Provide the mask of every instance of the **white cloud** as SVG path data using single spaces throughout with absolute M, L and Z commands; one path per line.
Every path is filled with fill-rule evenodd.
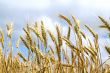
M 50 5 L 50 1 L 52 0 L 8 0 L 10 1 L 5 0 L 1 0 L 0 3 L 4 4 L 11 8 L 15 8 L 28 9 L 26 8 L 31 9 L 29 8 L 34 9 L 45 9 L 49 7 Z
M 78 0 L 77 3 L 82 6 L 89 8 L 90 7 L 95 8 L 99 8 L 104 9 L 104 8 L 108 9 L 109 8 L 110 10 L 110 0 Z
M 64 6 L 71 4 L 72 0 L 55 0 L 56 4 L 62 5 L 66 5 Z
M 9 1 L 5 0 L 1 0 L 0 3 L 6 5 L 7 5 L 8 8 L 15 8 L 24 9 L 28 9 L 41 10 L 49 9 L 51 7 L 57 6 L 57 5 L 61 6 L 65 6 L 70 5 L 70 4 L 72 0 L 7 0 Z

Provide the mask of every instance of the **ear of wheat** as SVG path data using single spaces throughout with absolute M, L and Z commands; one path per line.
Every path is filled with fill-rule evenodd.
M 2 45 L 2 48 L 4 48 L 4 34 L 0 28 L 0 41 Z

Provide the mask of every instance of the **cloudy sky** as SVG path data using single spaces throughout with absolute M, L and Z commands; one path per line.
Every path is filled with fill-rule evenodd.
M 109 20 L 110 14 L 110 0 L 0 0 L 0 27 L 3 28 L 3 29 L 5 33 L 5 29 L 6 23 L 11 22 L 15 23 L 14 24 L 14 31 L 15 36 L 22 33 L 22 31 L 23 25 L 24 25 L 29 22 L 32 22 L 43 19 L 42 20 L 44 21 L 46 27 L 50 29 L 54 32 L 54 24 L 56 24 L 57 23 L 63 25 L 61 26 L 65 26 L 66 23 L 63 22 L 58 16 L 59 14 L 63 14 L 71 18 L 71 15 L 73 15 L 81 21 L 81 25 L 83 30 L 86 31 L 83 26 L 83 25 L 87 24 L 89 25 L 100 35 L 99 42 L 101 45 L 102 50 L 101 51 L 103 55 L 102 54 L 104 61 L 107 57 L 106 51 L 104 51 L 102 47 L 103 47 L 104 43 L 106 45 L 109 41 L 108 37 L 106 35 L 105 31 L 100 30 L 98 27 L 101 23 L 98 18 L 98 16 L 101 16 L 108 20 Z M 66 30 L 66 28 L 64 27 L 65 29 L 63 30 Z M 17 38 L 16 36 L 15 40 Z

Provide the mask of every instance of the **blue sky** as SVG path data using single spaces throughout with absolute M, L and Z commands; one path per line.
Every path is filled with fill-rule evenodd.
M 105 32 L 98 28 L 99 25 L 102 24 L 98 18 L 98 16 L 101 16 L 108 20 L 110 16 L 110 0 L 0 0 L 0 27 L 3 28 L 4 32 L 6 32 L 5 29 L 6 23 L 11 22 L 15 23 L 14 24 L 13 41 L 14 43 L 16 38 L 17 39 L 19 35 L 23 33 L 22 31 L 23 31 L 22 29 L 27 22 L 31 23 L 38 20 L 43 20 L 45 24 L 45 28 L 46 27 L 54 32 L 55 30 L 54 28 L 55 24 L 61 24 L 63 27 L 63 32 L 67 29 L 65 25 L 66 23 L 61 20 L 58 16 L 58 14 L 63 14 L 69 17 L 71 17 L 71 15 L 73 15 L 75 16 L 80 20 L 82 29 L 84 31 L 88 34 L 90 34 L 85 30 L 84 25 L 87 24 L 93 28 L 99 35 L 99 42 L 101 45 L 101 49 L 102 55 L 104 60 L 107 59 L 107 55 L 105 50 L 104 50 L 103 46 L 108 44 L 110 40 L 108 38 Z M 90 35 L 86 35 L 89 37 L 90 37 Z M 19 49 L 21 49 L 26 47 L 23 47 Z M 22 50 L 25 51 L 24 49 Z

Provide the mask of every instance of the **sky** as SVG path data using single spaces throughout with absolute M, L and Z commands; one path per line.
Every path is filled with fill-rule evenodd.
M 6 23 L 11 22 L 13 22 L 14 23 L 13 42 L 15 42 L 14 40 L 18 38 L 19 35 L 23 33 L 22 30 L 23 26 L 27 23 L 31 23 L 36 21 L 43 20 L 46 28 L 50 29 L 53 32 L 55 32 L 54 26 L 57 24 L 61 24 L 63 26 L 63 30 L 64 34 L 66 29 L 67 31 L 67 29 L 65 25 L 67 24 L 57 16 L 60 14 L 63 14 L 71 19 L 71 15 L 75 16 L 76 18 L 80 20 L 82 29 L 83 30 L 87 33 L 90 34 L 85 30 L 84 25 L 86 24 L 90 26 L 98 33 L 100 37 L 99 38 L 99 44 L 101 44 L 101 48 L 102 56 L 103 60 L 107 59 L 108 55 L 107 56 L 106 52 L 103 47 L 108 44 L 110 40 L 108 39 L 107 35 L 104 30 L 100 29 L 99 30 L 99 25 L 101 25 L 102 24 L 98 18 L 98 16 L 102 16 L 103 17 L 107 20 L 109 20 L 110 14 L 110 0 L 0 0 L 0 27 L 4 30 L 2 31 L 6 32 L 5 29 Z M 89 37 L 90 37 L 90 35 L 86 35 Z M 25 51 L 23 48 L 22 51 Z

